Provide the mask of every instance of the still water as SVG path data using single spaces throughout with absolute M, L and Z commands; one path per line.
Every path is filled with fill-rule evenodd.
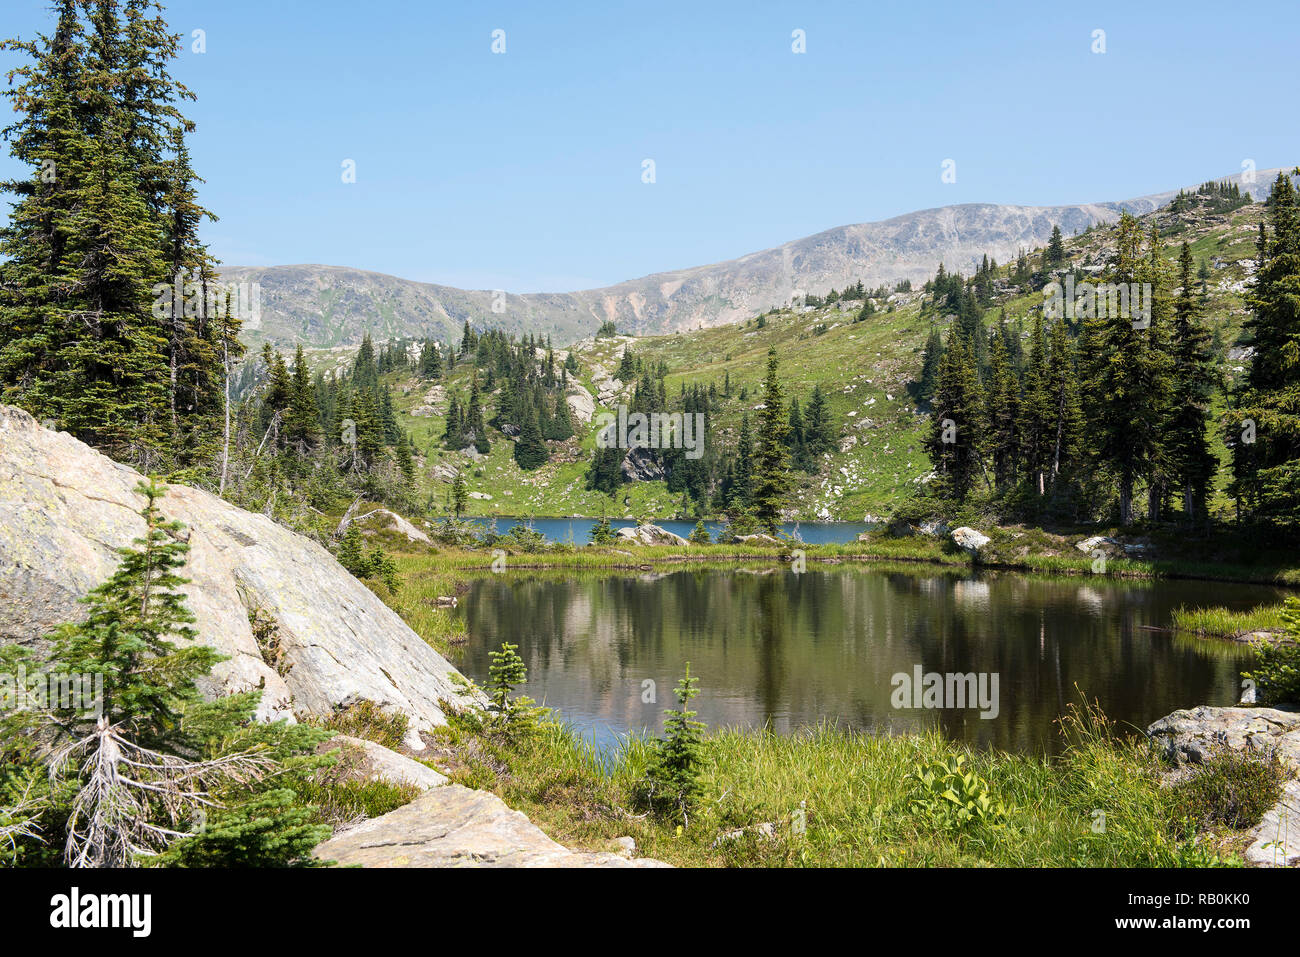
M 1235 703 L 1249 655 L 1237 644 L 1180 637 L 1161 631 L 1178 605 L 1247 608 L 1281 599 L 1283 593 L 1270 587 L 1196 582 L 1135 582 L 1033 578 L 1007 573 L 901 573 L 872 568 L 811 566 L 805 574 L 762 569 L 577 576 L 554 573 L 509 573 L 475 581 L 463 604 L 470 637 L 455 663 L 481 685 L 488 678 L 488 653 L 505 640 L 519 645 L 530 679 L 521 691 L 554 709 L 588 737 L 609 745 L 624 731 L 661 730 L 661 711 L 673 704 L 672 690 L 688 659 L 702 691 L 692 705 L 709 725 L 768 726 L 781 733 L 826 720 L 879 733 L 938 728 L 951 738 L 981 747 L 1040 753 L 1060 750 L 1053 720 L 1082 692 L 1099 700 L 1108 716 L 1141 727 L 1177 708 Z M 918 665 L 923 673 L 974 673 L 997 678 L 996 717 L 982 718 L 980 708 L 896 708 L 897 674 L 913 676 Z
M 466 519 L 496 530 L 497 534 L 506 534 L 514 525 L 523 524 L 541 532 L 550 542 L 571 542 L 582 547 L 591 541 L 591 532 L 599 520 L 588 518 L 525 518 L 489 517 Z M 853 542 L 860 533 L 872 529 L 876 525 L 862 522 L 803 522 L 781 524 L 781 531 L 807 544 L 835 544 Z M 688 537 L 694 529 L 696 522 L 656 519 L 654 524 L 683 537 Z M 713 539 L 724 525 L 716 521 L 705 521 L 705 527 Z M 612 528 L 634 527 L 637 523 L 630 520 L 610 518 Z

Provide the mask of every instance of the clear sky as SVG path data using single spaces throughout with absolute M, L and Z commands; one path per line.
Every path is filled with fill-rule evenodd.
M 222 218 L 205 229 L 214 254 L 233 265 L 320 263 L 353 266 L 457 286 L 526 292 L 571 290 L 739 256 L 842 224 L 882 219 L 917 209 L 966 202 L 1049 204 L 1124 199 L 1238 171 L 1248 158 L 1260 169 L 1299 162 L 1300 3 L 1141 3 L 855 2 L 443 2 L 424 0 L 171 0 L 168 17 L 187 44 L 174 73 L 197 93 L 193 148 L 205 204 Z M 0 34 L 27 36 L 51 23 L 46 0 L 0 0 Z M 356 183 L 342 183 L 342 162 L 355 160 Z M 206 53 L 191 51 L 195 29 L 205 30 Z M 493 54 L 493 30 L 505 31 L 505 53 Z M 1105 30 L 1105 53 L 1093 53 L 1093 30 Z M 792 52 L 794 30 L 805 31 L 806 53 Z M 956 183 L 941 182 L 946 159 L 955 161 Z M 645 159 L 654 160 L 655 183 L 642 182 Z M 6 155 L 0 173 L 16 172 Z

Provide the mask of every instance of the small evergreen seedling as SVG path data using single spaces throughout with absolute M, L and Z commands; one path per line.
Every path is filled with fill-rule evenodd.
M 688 816 L 703 790 L 699 781 L 704 723 L 694 720 L 697 712 L 688 709 L 689 700 L 698 694 L 698 679 L 691 676 L 687 661 L 684 676 L 674 690 L 680 708 L 666 710 L 664 724 L 665 736 L 658 744 L 654 758 L 648 770 L 645 791 L 646 801 L 653 810 L 673 816 L 680 815 L 684 823 L 689 823 Z
M 53 634 L 52 660 L 59 670 L 71 674 L 103 674 L 102 714 L 110 724 L 123 723 L 139 741 L 154 746 L 172 741 L 177 736 L 183 710 L 200 699 L 194 682 L 222 658 L 212 647 L 195 643 L 194 618 L 180 589 L 188 580 L 180 576 L 188 550 L 180 523 L 166 520 L 157 506 L 166 489 L 152 480 L 136 487 L 147 501 L 141 512 L 146 531 L 132 546 L 119 549 L 120 564 L 112 576 L 83 599 L 90 611 L 84 621 L 59 627 Z M 66 727 L 86 723 L 86 717 L 72 708 L 58 712 Z
M 600 520 L 593 528 L 591 534 L 592 544 L 599 545 L 612 545 L 615 541 L 615 535 L 610 522 L 607 517 L 602 516 Z
M 527 681 L 527 670 L 524 662 L 517 653 L 518 646 L 510 643 L 503 643 L 500 651 L 489 652 L 491 662 L 487 686 L 496 720 L 494 724 L 507 735 L 527 735 L 537 730 L 539 721 L 548 709 L 537 707 L 531 698 L 523 696 L 511 700 L 509 696 L 515 687 Z
M 518 646 L 504 641 L 500 651 L 488 652 L 491 661 L 487 686 L 495 708 L 499 713 L 507 714 L 511 707 L 509 696 L 515 687 L 526 682 L 526 665 L 517 653 Z

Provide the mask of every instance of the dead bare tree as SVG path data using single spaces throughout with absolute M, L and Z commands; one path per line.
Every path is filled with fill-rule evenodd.
M 131 867 L 140 856 L 154 856 L 174 841 L 188 835 L 176 828 L 181 821 L 206 808 L 221 806 L 209 793 L 216 784 L 245 784 L 261 780 L 279 764 L 256 749 L 204 761 L 192 761 L 140 747 L 123 736 L 119 726 L 100 718 L 93 733 L 62 748 L 50 761 L 49 770 L 52 781 L 77 760 L 84 758 L 78 770 L 83 783 L 74 800 L 68 823 L 64 857 L 69 867 Z

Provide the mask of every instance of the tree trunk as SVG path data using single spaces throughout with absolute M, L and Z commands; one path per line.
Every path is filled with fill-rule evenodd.
M 223 346 L 224 394 L 224 418 L 223 441 L 219 495 L 224 496 L 227 479 L 229 458 L 230 434 L 230 384 L 229 345 L 227 341 Z

